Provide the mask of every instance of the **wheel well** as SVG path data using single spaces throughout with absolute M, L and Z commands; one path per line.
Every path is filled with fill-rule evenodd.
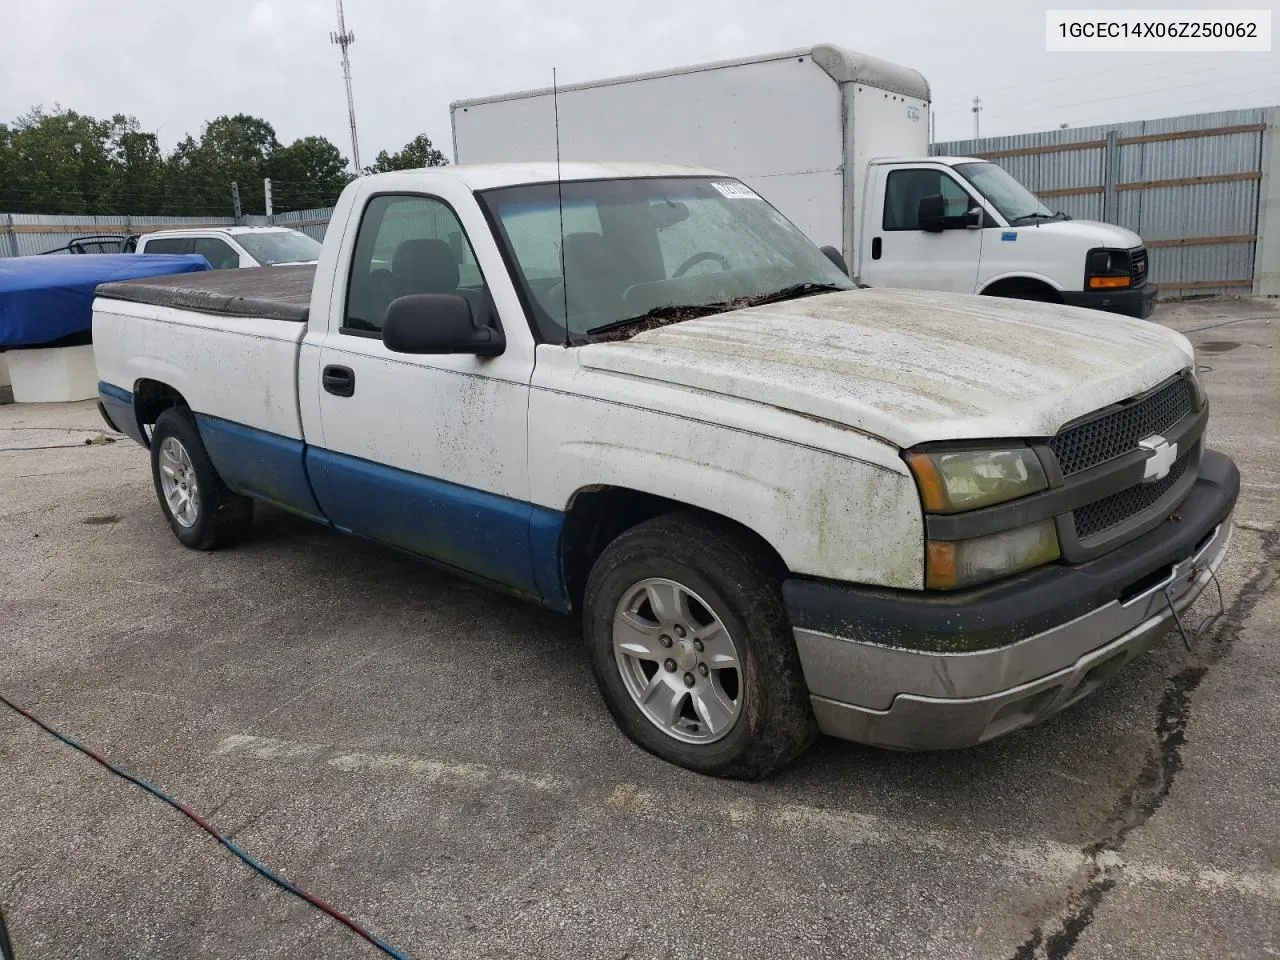
M 596 561 L 610 543 L 626 530 L 655 517 L 673 513 L 698 513 L 748 537 L 760 550 L 762 555 L 780 577 L 786 572 L 785 563 L 773 547 L 753 530 L 729 518 L 711 511 L 695 508 L 671 499 L 626 488 L 608 486 L 588 488 L 575 493 L 568 510 L 561 536 L 564 545 L 561 562 L 572 609 L 579 612 L 590 572 Z
M 1047 302 L 1062 303 L 1061 294 L 1049 284 L 1032 278 L 1014 277 L 995 282 L 982 291 L 983 295 L 1011 298 L 1032 299 Z
M 147 425 L 153 425 L 163 411 L 172 407 L 185 407 L 189 406 L 184 397 L 174 388 L 158 381 L 143 379 L 134 386 L 134 404 L 136 416 L 145 436 Z

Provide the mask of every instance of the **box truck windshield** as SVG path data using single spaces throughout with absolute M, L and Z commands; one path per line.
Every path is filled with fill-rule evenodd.
M 1066 215 L 1051 210 L 1024 186 L 1002 168 L 991 162 L 957 163 L 954 168 L 991 203 L 1010 224 L 1014 224 L 1039 219 L 1068 219 Z
M 737 180 L 694 178 L 638 178 L 537 184 L 491 190 L 481 194 L 545 338 L 553 343 L 568 337 L 584 336 L 662 313 L 685 308 L 706 313 L 793 291 L 853 288 L 853 283 L 799 230 L 749 188 Z

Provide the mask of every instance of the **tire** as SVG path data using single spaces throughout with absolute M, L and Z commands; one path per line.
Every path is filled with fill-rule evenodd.
M 160 414 L 155 423 L 150 446 L 153 481 L 162 511 L 177 539 L 186 547 L 199 550 L 210 550 L 229 545 L 243 538 L 252 523 L 253 500 L 230 492 L 219 476 L 208 455 L 191 412 L 183 407 L 171 407 Z
M 584 598 L 584 634 L 593 671 L 604 701 L 621 730 L 636 744 L 660 758 L 702 774 L 735 779 L 756 779 L 770 776 L 792 763 L 815 740 L 816 727 L 791 630 L 782 604 L 779 579 L 756 544 L 734 528 L 695 514 L 671 514 L 647 521 L 621 534 L 601 554 L 589 575 Z M 664 616 L 658 609 L 663 605 L 680 613 Z

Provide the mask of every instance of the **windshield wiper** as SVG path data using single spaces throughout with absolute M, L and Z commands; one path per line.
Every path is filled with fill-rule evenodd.
M 590 328 L 584 332 L 589 336 L 606 333 L 631 325 L 660 320 L 679 322 L 698 318 L 716 313 L 777 302 L 807 295 L 849 289 L 835 284 L 803 282 L 761 295 L 705 304 L 675 304 L 656 307 L 643 314 Z
M 1052 214 L 1036 213 L 1031 213 L 1019 216 L 1011 219 L 1011 224 L 1015 224 L 1028 221 L 1045 221 L 1068 220 L 1071 218 L 1060 211 Z
M 851 289 L 834 284 L 825 283 L 804 282 L 785 287 L 771 293 L 755 297 L 747 298 L 746 306 L 754 306 L 777 302 L 817 293 L 841 291 Z

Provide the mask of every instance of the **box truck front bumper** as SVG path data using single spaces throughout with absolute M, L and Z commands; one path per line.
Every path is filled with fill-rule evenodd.
M 1150 317 L 1155 308 L 1159 285 L 1152 283 L 1146 283 L 1139 287 L 1121 290 L 1075 291 L 1063 291 L 1061 295 L 1066 305 L 1106 311 L 1142 319 Z
M 795 578 L 784 582 L 784 594 L 817 723 L 826 735 L 902 751 L 968 747 L 1040 722 L 1092 693 L 1172 628 L 1194 628 L 1183 614 L 1211 582 L 1228 551 L 1240 477 L 1234 464 L 1223 455 L 1206 451 L 1195 486 L 1173 514 L 1157 529 L 1093 561 L 1075 566 L 1051 565 L 999 583 L 954 594 L 878 590 Z

